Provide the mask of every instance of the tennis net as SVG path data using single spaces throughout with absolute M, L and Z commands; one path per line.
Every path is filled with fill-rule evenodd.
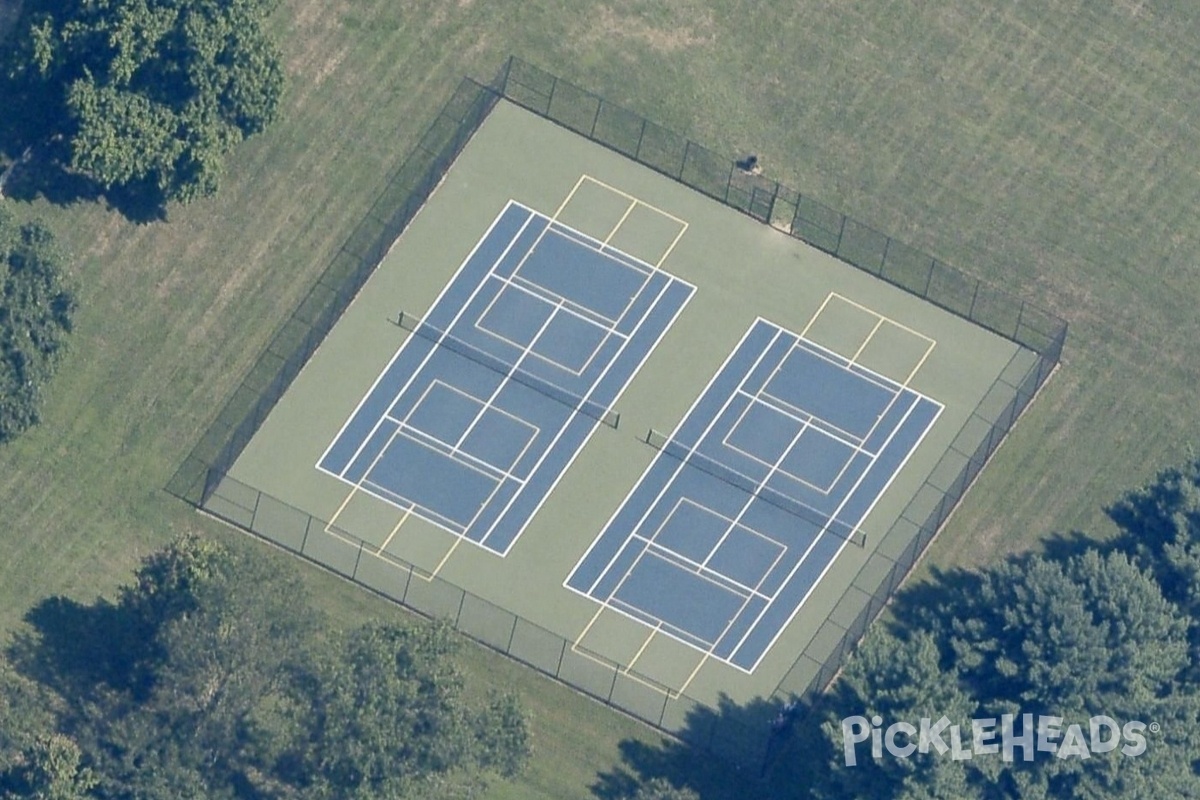
M 857 546 L 866 547 L 866 532 L 842 522 L 783 493 L 749 477 L 726 465 L 673 440 L 668 436 L 651 428 L 646 435 L 645 443 L 661 452 L 770 504 Z
M 430 324 L 411 314 L 400 312 L 396 323 L 403 329 L 427 339 L 440 346 L 511 380 L 534 390 L 614 429 L 618 429 L 620 416 L 617 411 L 590 400 L 578 396 L 544 379 L 530 373 L 509 362 Z

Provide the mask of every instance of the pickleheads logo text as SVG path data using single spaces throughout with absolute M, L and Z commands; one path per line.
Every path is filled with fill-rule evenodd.
M 953 760 L 968 760 L 978 756 L 1000 755 L 1007 762 L 1013 762 L 1019 749 L 1023 761 L 1033 761 L 1037 753 L 1051 754 L 1055 757 L 1086 759 L 1096 754 L 1119 752 L 1122 757 L 1140 756 L 1147 749 L 1146 732 L 1156 733 L 1159 725 L 1133 721 L 1122 723 L 1106 715 L 1093 716 L 1085 722 L 1065 724 L 1063 717 L 1027 714 L 1020 715 L 1018 732 L 1016 715 L 1006 713 L 999 718 L 973 719 L 969 725 L 953 724 L 945 715 L 938 719 L 922 718 L 917 726 L 904 721 L 893 722 L 884 729 L 881 716 L 852 716 L 841 720 L 845 766 L 856 766 L 859 756 L 858 745 L 870 740 L 870 756 L 876 760 L 883 759 L 885 751 L 895 758 L 907 758 L 916 753 L 948 754 Z

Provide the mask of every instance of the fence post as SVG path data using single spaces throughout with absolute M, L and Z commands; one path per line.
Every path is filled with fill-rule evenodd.
M 736 168 L 736 162 L 731 162 L 729 174 L 727 180 L 726 190 L 724 194 L 723 202 L 727 205 L 729 205 L 729 198 L 732 187 L 732 183 Z
M 548 97 L 547 95 L 546 116 L 552 118 L 550 111 L 554 94 L 559 80 L 558 76 L 554 76 L 551 88 Z
M 309 514 L 299 551 L 303 555 L 307 543 L 307 539 L 311 530 L 312 525 L 314 521 L 314 517 Z
M 602 98 L 597 97 L 598 103 L 589 134 L 589 139 L 595 140 L 595 130 L 597 126 L 600 113 L 604 102 Z
M 981 281 L 976 280 L 974 292 L 968 313 L 968 319 L 974 321 L 974 311 L 980 287 Z
M 1013 335 L 1014 339 L 1018 338 L 1026 304 L 1024 300 L 1022 300 L 1019 310 L 1018 316 Z
M 683 172 L 685 168 L 690 149 L 691 142 L 690 139 L 685 140 L 685 147 L 681 162 L 676 179 L 690 186 L 690 185 L 683 181 Z
M 563 638 L 560 650 L 560 655 L 554 675 L 557 679 L 561 674 L 561 666 L 564 658 L 567 645 L 567 640 Z
M 648 122 L 647 118 L 643 117 L 642 124 L 634 156 L 635 160 L 641 163 L 640 152 Z
M 360 541 L 358 551 L 356 558 L 355 564 L 352 570 L 351 577 L 352 580 L 356 580 L 357 572 L 360 563 L 364 546 L 364 542 Z
M 506 648 L 505 653 L 511 655 L 511 650 L 512 644 L 515 638 L 515 633 L 520 618 L 514 613 L 514 620 Z
M 930 265 L 926 283 L 922 296 L 924 299 L 928 299 L 931 284 L 936 262 L 936 259 L 930 258 Z

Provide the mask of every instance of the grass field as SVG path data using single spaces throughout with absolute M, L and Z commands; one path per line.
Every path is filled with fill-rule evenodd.
M 1073 324 L 1063 367 L 975 487 L 925 562 L 940 567 L 981 563 L 1033 546 L 1049 532 L 1109 532 L 1102 506 L 1184 452 L 1200 427 L 1191 402 L 1200 374 L 1197 350 L 1200 242 L 1191 213 L 1200 190 L 1200 87 L 1193 80 L 1200 21 L 1186 3 L 1039 4 L 775 3 L 752 14 L 731 2 L 617 2 L 580 7 L 560 2 L 285 2 L 277 17 L 291 79 L 282 122 L 238 152 L 219 198 L 172 211 L 170 224 L 137 226 L 93 205 L 17 204 L 18 212 L 45 216 L 74 250 L 83 303 L 74 348 L 51 392 L 44 426 L 0 453 L 0 501 L 7 523 L 0 535 L 0 628 L 11 630 L 29 604 L 50 592 L 85 598 L 111 592 L 139 557 L 184 529 L 217 530 L 160 489 L 233 385 L 354 224 L 463 72 L 487 78 L 512 51 L 725 152 L 756 151 L 769 174 L 885 231 L 1052 308 Z M 536 762 L 521 784 L 498 788 L 498 797 L 588 798 L 597 773 L 619 764 L 618 741 L 653 734 L 485 653 L 472 653 L 466 664 L 521 689 L 535 716 Z M 325 600 L 340 620 L 397 612 L 346 585 Z

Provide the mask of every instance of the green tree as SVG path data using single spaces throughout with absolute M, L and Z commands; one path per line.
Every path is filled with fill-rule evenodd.
M 65 349 L 76 301 L 62 274 L 63 258 L 48 229 L 37 223 L 18 224 L 10 211 L 0 204 L 0 444 L 11 440 L 38 422 L 45 390 Z
M 971 785 L 972 775 L 945 752 L 915 753 L 906 758 L 898 758 L 885 751 L 875 759 L 870 737 L 854 746 L 852 765 L 846 747 L 850 732 L 843 729 L 843 721 L 857 716 L 856 733 L 873 726 L 885 730 L 894 723 L 903 722 L 916 726 L 923 717 L 936 721 L 944 716 L 954 725 L 968 728 L 977 706 L 975 702 L 943 668 L 936 639 L 926 631 L 914 631 L 902 637 L 880 629 L 872 633 L 850 661 L 829 704 L 824 727 L 831 744 L 832 760 L 814 792 L 820 797 L 941 798 L 948 800 L 975 795 Z M 903 735 L 894 742 L 900 747 L 917 742 Z
M 385 798 L 469 796 L 483 787 L 483 773 L 516 774 L 529 755 L 528 725 L 512 697 L 496 697 L 480 705 L 467 700 L 461 676 L 452 664 L 457 642 L 454 633 L 441 624 L 402 628 L 392 625 L 370 624 L 347 635 L 321 665 L 318 685 L 304 717 L 312 722 L 301 758 L 307 778 L 306 798 Z
M 633 795 L 629 796 L 628 800 L 700 800 L 700 796 L 690 789 L 676 787 L 663 778 L 653 778 L 640 786 Z
M 135 584 L 125 588 L 120 599 L 137 654 L 126 690 L 110 693 L 88 706 L 87 732 L 108 790 L 135 796 L 222 796 L 236 786 L 253 786 L 261 779 L 259 738 L 265 711 L 286 697 L 292 677 L 312 649 L 315 613 L 305 602 L 297 579 L 251 549 L 229 549 L 190 535 L 144 560 Z
M 21 98 L 29 112 L 21 144 L 62 141 L 66 143 L 65 159 L 71 168 L 107 188 L 122 187 L 148 193 L 158 202 L 187 202 L 216 192 L 225 157 L 244 138 L 262 131 L 277 115 L 284 80 L 279 51 L 263 24 L 276 5 L 275 0 L 96 0 L 86 3 L 28 0 L 7 65 L 9 93 Z
M 0 658 L 0 775 L 21 761 L 38 739 L 53 732 L 61 705 L 54 693 L 15 672 L 6 659 Z
M 1110 509 L 1110 514 L 1126 533 L 1121 544 L 1139 564 L 1153 574 L 1165 597 L 1181 606 L 1192 618 L 1194 627 L 1200 628 L 1200 460 L 1191 460 L 1183 465 L 1165 470 L 1146 486 L 1129 494 Z
M 92 770 L 82 765 L 82 754 L 75 742 L 62 734 L 52 734 L 37 739 L 25 752 L 20 762 L 8 774 L 0 776 L 0 789 L 5 800 L 84 800 L 95 797 L 90 791 L 97 786 L 98 780 Z
M 1063 728 L 1074 722 L 1087 732 L 1091 718 L 1104 715 L 1120 722 L 1136 721 L 1159 724 L 1159 734 L 1147 734 L 1147 751 L 1136 758 L 1110 752 L 1087 758 L 1059 758 L 1039 752 L 1030 763 L 1019 756 L 1010 763 L 994 756 L 959 763 L 976 795 L 1010 798 L 1108 798 L 1112 796 L 1199 796 L 1200 782 L 1187 754 L 1199 752 L 1200 708 L 1195 686 L 1182 679 L 1189 665 L 1188 620 L 1163 594 L 1153 577 L 1120 552 L 1102 554 L 1093 550 L 1061 560 L 1035 556 L 998 565 L 919 611 L 913 623 L 937 642 L 943 682 L 955 682 L 977 705 L 976 717 L 1000 718 L 1003 714 L 1063 717 Z

